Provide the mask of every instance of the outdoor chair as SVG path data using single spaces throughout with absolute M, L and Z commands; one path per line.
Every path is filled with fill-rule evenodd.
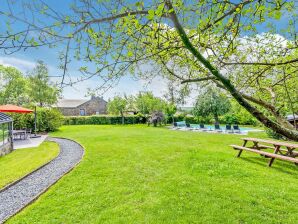
M 221 129 L 219 124 L 215 124 L 215 131 L 220 132 L 222 132 L 222 129 Z
M 32 129 L 25 129 L 26 131 L 26 140 L 29 136 L 30 139 L 32 133 Z
M 179 130 L 179 129 L 187 127 L 186 126 L 186 125 L 185 121 L 181 121 L 179 122 L 174 122 L 174 129 Z
M 240 129 L 238 125 L 233 125 L 233 129 L 234 133 L 241 133 Z
M 227 124 L 226 127 L 225 132 L 228 133 L 233 133 L 233 131 L 231 125 Z
M 208 129 L 203 125 L 205 124 L 200 124 L 199 127 L 200 125 L 200 130 L 204 131 L 208 131 Z
M 191 124 L 187 123 L 186 122 L 186 126 L 187 130 L 191 131 L 195 129 L 194 128 Z

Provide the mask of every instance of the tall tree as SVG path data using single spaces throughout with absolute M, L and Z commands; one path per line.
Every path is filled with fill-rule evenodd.
M 0 66 L 0 104 L 12 104 L 21 105 L 28 102 L 28 83 L 26 79 L 20 71 L 13 67 L 8 67 L 1 65 Z
M 36 67 L 30 72 L 29 77 L 29 93 L 31 102 L 38 103 L 40 107 L 42 107 L 46 105 L 52 105 L 57 102 L 58 97 L 59 93 L 58 89 L 54 86 L 54 84 L 50 82 L 47 65 L 45 65 L 43 61 L 38 61 Z
M 192 82 L 202 82 L 215 83 L 218 87 L 223 89 L 251 114 L 266 126 L 290 139 L 298 140 L 298 132 L 283 119 L 278 110 L 261 94 L 255 94 L 264 91 L 257 83 L 265 76 L 275 75 L 274 80 L 278 81 L 278 75 L 272 71 L 278 70 L 286 72 L 283 80 L 290 82 L 294 80 L 298 62 L 297 53 L 298 45 L 295 19 L 297 15 L 295 0 L 284 0 L 268 1 L 258 0 L 224 1 L 219 0 L 191 1 L 174 0 L 125 2 L 117 0 L 112 4 L 108 4 L 104 1 L 74 1 L 71 6 L 71 12 L 67 15 L 52 7 L 43 1 L 27 2 L 20 7 L 11 6 L 15 1 L 7 1 L 9 11 L 0 10 L 0 14 L 7 19 L 8 28 L 0 37 L 1 44 L 0 48 L 9 53 L 38 46 L 47 46 L 56 47 L 58 42 L 65 43 L 65 52 L 61 57 L 65 69 L 61 78 L 64 85 L 70 58 L 96 63 L 96 68 L 93 72 L 84 66 L 80 69 L 83 74 L 81 81 L 99 75 L 105 82 L 113 83 L 119 81 L 122 75 L 132 72 L 145 64 L 151 64 L 152 72 L 141 70 L 141 77 L 148 79 L 155 75 L 162 75 L 174 77 L 183 83 Z M 284 40 L 273 35 L 269 38 L 260 38 L 259 30 L 265 30 L 270 34 L 283 33 L 288 39 Z M 281 30 L 277 25 L 283 14 L 287 14 L 287 26 L 283 25 Z M 16 20 L 24 25 L 24 29 L 20 30 L 20 23 L 13 32 L 10 21 Z M 240 84 L 241 76 L 247 78 L 245 84 L 253 89 L 243 88 Z M 23 9 L 22 13 L 18 13 L 17 9 Z M 230 69 L 237 65 L 237 69 Z M 245 48 L 249 45 L 255 47 Z
M 231 105 L 227 97 L 211 88 L 208 88 L 204 93 L 198 96 L 193 110 L 193 114 L 197 116 L 206 116 L 213 115 L 216 124 L 220 123 L 219 122 L 219 116 L 226 114 L 229 110 L 231 106 Z
M 124 124 L 125 123 L 124 118 L 124 113 L 127 107 L 128 103 L 126 98 L 124 97 L 119 96 L 115 96 L 112 100 L 109 101 L 107 105 L 107 109 L 108 113 L 116 115 L 121 115 L 122 120 L 122 124 Z
M 135 106 L 137 111 L 140 112 L 145 115 L 148 115 L 154 112 L 161 111 L 161 112 L 164 111 L 166 104 L 166 102 L 160 98 L 154 96 L 152 92 L 139 92 L 135 97 Z

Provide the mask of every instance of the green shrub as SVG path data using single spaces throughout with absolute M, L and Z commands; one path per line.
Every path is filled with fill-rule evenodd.
M 280 140 L 278 139 L 283 139 L 285 138 L 281 135 L 277 133 L 271 129 L 267 128 L 265 128 L 265 131 L 268 136 L 268 137 L 276 139 Z
M 46 108 L 38 108 L 37 111 L 37 131 L 40 132 L 48 132 L 56 130 L 63 124 L 63 117 L 61 113 L 56 109 Z M 14 124 L 14 129 L 23 129 L 25 128 L 34 130 L 34 113 L 27 114 L 23 114 L 11 113 L 12 118 L 13 116 Z
M 96 115 L 92 116 L 76 116 L 64 117 L 64 124 L 67 125 L 109 125 L 109 124 L 113 125 L 118 124 L 122 124 L 122 117 L 120 116 L 115 116 L 99 115 Z M 124 121 L 125 124 L 136 124 L 145 123 L 147 119 L 143 117 L 138 115 L 128 115 L 130 116 L 125 116 Z

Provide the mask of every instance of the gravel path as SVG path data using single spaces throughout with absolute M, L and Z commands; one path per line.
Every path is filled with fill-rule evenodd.
M 77 143 L 73 141 L 65 139 L 55 138 L 48 138 L 48 140 L 57 142 L 60 146 L 60 153 L 57 158 L 56 158 L 46 165 L 40 169 L 32 173 L 17 183 L 9 187 L 0 193 L 0 223 L 2 223 L 10 217 L 15 214 L 27 205 L 36 199 L 45 191 L 58 180 L 75 166 L 81 159 L 83 155 L 83 148 Z

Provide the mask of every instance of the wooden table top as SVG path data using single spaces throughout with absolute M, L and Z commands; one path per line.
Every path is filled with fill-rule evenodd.
M 257 142 L 266 143 L 275 145 L 288 147 L 291 148 L 298 148 L 298 144 L 291 143 L 287 142 L 283 142 L 271 140 L 262 139 L 254 138 L 242 138 L 242 140 Z
M 26 133 L 26 130 L 14 130 L 11 132 L 16 133 Z

